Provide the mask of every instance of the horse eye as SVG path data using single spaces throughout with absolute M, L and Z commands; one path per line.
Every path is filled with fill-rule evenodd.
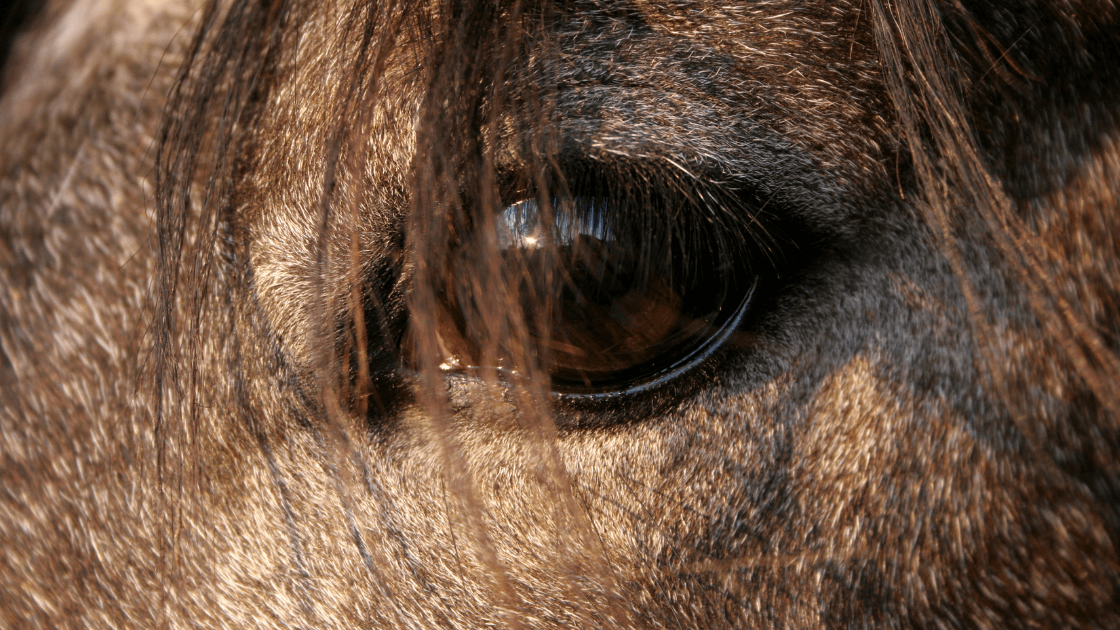
M 579 197 L 554 201 L 545 209 L 533 198 L 505 206 L 496 219 L 497 239 L 508 290 L 519 303 L 534 355 L 550 373 L 553 392 L 570 395 L 614 394 L 637 391 L 673 378 L 707 358 L 735 330 L 747 309 L 754 282 L 741 273 L 732 248 L 716 238 L 707 238 L 682 230 L 661 229 L 620 212 L 607 197 Z M 478 366 L 479 356 L 457 357 L 445 364 Z M 475 318 L 467 315 L 455 318 L 465 329 Z M 477 300 L 460 295 L 458 309 Z M 459 330 L 463 337 L 470 338 L 471 330 Z

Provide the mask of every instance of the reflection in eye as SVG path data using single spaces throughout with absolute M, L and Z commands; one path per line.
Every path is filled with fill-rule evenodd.
M 507 284 L 521 307 L 535 356 L 551 376 L 553 391 L 572 395 L 607 394 L 636 390 L 675 377 L 708 357 L 739 324 L 754 286 L 737 271 L 734 253 L 717 239 L 686 238 L 670 230 L 652 230 L 648 224 L 623 218 L 610 199 L 603 197 L 578 197 L 553 201 L 546 211 L 532 198 L 506 206 L 496 219 L 497 237 Z M 471 323 L 479 321 L 480 301 L 486 297 L 459 293 L 445 305 L 455 323 L 457 340 L 448 338 L 451 326 L 443 327 L 441 343 L 449 350 L 441 367 L 451 371 L 480 367 L 482 360 L 471 348 L 481 347 Z M 469 262 L 453 273 L 469 273 Z M 474 286 L 459 281 L 457 287 Z
M 605 241 L 614 240 L 611 219 L 607 214 L 606 200 L 594 198 L 574 198 L 567 205 L 554 200 L 553 205 L 561 210 L 555 214 L 552 224 L 551 236 L 558 245 L 571 245 L 579 236 L 586 235 Z M 529 199 L 507 206 L 502 212 L 497 223 L 499 247 L 505 249 L 512 247 L 527 249 L 539 247 L 549 230 L 542 224 L 544 220 L 537 200 Z M 572 213 L 570 209 L 579 209 L 579 214 Z M 570 206 L 567 212 L 563 211 L 563 205 Z

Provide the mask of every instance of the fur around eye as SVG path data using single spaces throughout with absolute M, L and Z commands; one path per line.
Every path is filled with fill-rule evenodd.
M 0 25 L 0 415 L 0 629 L 338 628 L 491 630 L 1120 628 L 1120 2 L 1049 0 L 143 0 L 14 0 L 26 23 Z

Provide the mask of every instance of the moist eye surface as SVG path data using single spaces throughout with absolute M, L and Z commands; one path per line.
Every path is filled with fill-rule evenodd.
M 621 393 L 668 380 L 701 362 L 724 341 L 745 313 L 754 282 L 742 269 L 736 249 L 712 231 L 690 229 L 657 219 L 668 215 L 663 210 L 641 213 L 603 195 L 551 200 L 544 208 L 537 199 L 522 199 L 501 209 L 494 223 L 504 283 L 519 306 L 533 356 L 550 375 L 553 392 L 572 395 Z M 446 303 L 462 343 L 444 343 L 460 350 L 443 364 L 456 369 L 486 367 L 472 324 L 484 307 L 475 285 L 459 282 Z

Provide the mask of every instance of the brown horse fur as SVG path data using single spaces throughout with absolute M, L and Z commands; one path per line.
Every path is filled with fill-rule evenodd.
M 0 109 L 0 620 L 3 628 L 697 628 L 1120 628 L 1120 7 L 1108 0 L 660 0 L 406 0 L 322 2 L 307 0 L 59 0 L 46 3 L 12 46 Z M 641 227 L 629 246 L 647 254 L 664 237 L 681 265 L 750 280 L 749 311 L 711 355 L 659 381 L 622 380 L 593 392 L 552 391 L 551 356 L 531 341 L 556 294 L 522 293 L 500 266 L 495 214 L 518 199 L 535 199 L 547 220 L 580 195 L 605 199 L 614 219 Z M 440 369 L 453 346 L 474 349 L 478 370 Z

